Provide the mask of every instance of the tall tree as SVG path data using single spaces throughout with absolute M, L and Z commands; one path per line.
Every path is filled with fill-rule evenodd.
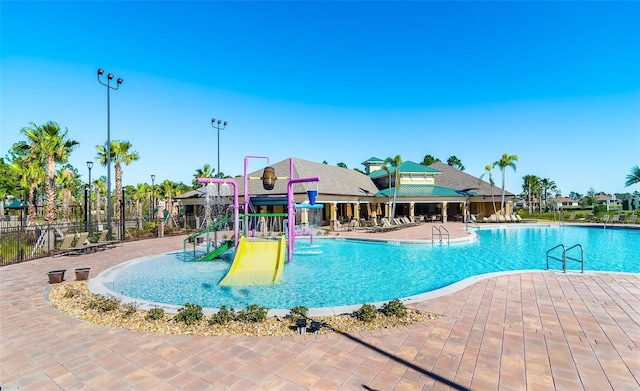
M 41 169 L 41 164 L 37 161 L 32 160 L 27 156 L 21 156 L 14 159 L 10 166 L 10 169 L 15 175 L 19 177 L 21 187 L 27 190 L 27 225 L 30 226 L 35 225 L 37 221 L 37 211 L 36 207 L 37 203 L 37 194 L 38 188 L 45 178 L 45 171 Z
M 480 179 L 481 179 L 486 175 L 488 174 L 489 178 L 489 182 L 491 186 L 491 192 L 492 204 L 494 212 L 494 214 L 497 218 L 496 204 L 495 203 L 494 192 L 493 192 L 495 184 L 492 174 L 492 165 L 488 163 L 485 167 L 486 172 L 485 173 L 481 175 Z
M 106 176 L 102 176 L 99 178 L 94 180 L 92 186 L 92 194 L 95 194 L 96 206 L 94 210 L 96 214 L 96 220 L 95 220 L 97 224 L 101 224 L 102 209 L 101 194 L 106 194 Z
M 428 166 L 434 163 L 434 162 L 441 161 L 439 158 L 436 158 L 431 155 L 426 155 L 423 159 L 422 163 L 420 164 L 427 166 Z
M 452 156 L 448 158 L 447 163 L 448 165 L 453 167 L 461 171 L 463 171 L 466 169 L 465 168 L 461 161 L 456 156 Z
M 110 147 L 111 160 L 114 164 L 116 189 L 115 190 L 116 195 L 115 208 L 115 216 L 116 220 L 120 220 L 120 206 L 123 201 L 122 196 L 122 176 L 123 172 L 122 168 L 122 164 L 128 165 L 140 158 L 138 152 L 132 150 L 132 144 L 126 140 L 111 140 Z M 106 167 L 108 162 L 107 155 L 107 145 L 106 144 L 96 146 L 98 153 L 97 158 L 100 164 Z
M 203 168 L 198 168 L 194 174 L 194 177 L 192 181 L 193 189 L 200 187 L 202 184 L 197 182 L 198 177 L 199 178 L 214 178 L 215 176 L 215 170 L 212 166 L 208 164 L 204 164 Z
M 533 213 L 533 199 L 538 191 L 540 187 L 540 178 L 534 175 L 526 175 L 522 178 L 523 180 L 523 189 L 527 195 L 527 199 L 528 207 L 529 214 Z
M 337 165 L 337 167 L 343 168 L 347 169 L 348 168 L 346 164 L 343 162 L 338 162 Z
M 540 180 L 540 185 L 542 189 L 542 194 L 544 198 L 544 209 L 546 210 L 547 207 L 548 193 L 555 190 L 557 188 L 555 182 L 548 178 L 545 178 Z
M 625 187 L 628 187 L 634 184 L 640 183 L 640 167 L 637 165 L 631 169 L 631 173 L 627 175 L 625 185 Z
M 501 207 L 501 212 L 504 216 L 506 214 L 505 207 L 505 194 L 506 172 L 506 167 L 512 167 L 515 173 L 516 167 L 515 161 L 518 161 L 518 156 L 514 155 L 509 155 L 505 153 L 500 159 L 493 163 L 493 167 L 499 166 L 502 174 L 502 184 Z
M 55 184 L 56 164 L 61 163 L 66 163 L 72 150 L 80 143 L 74 140 L 67 139 L 68 129 L 61 130 L 59 125 L 52 121 L 50 121 L 41 126 L 31 122 L 31 127 L 26 127 L 21 129 L 21 133 L 26 136 L 28 143 L 24 144 L 29 150 L 34 159 L 45 163 L 45 222 L 51 224 L 55 222 L 57 217 L 56 206 L 56 189 Z
M 393 199 L 391 217 L 396 217 L 396 207 L 397 191 L 401 184 L 400 177 L 399 167 L 402 163 L 402 157 L 399 155 L 397 155 L 393 158 L 389 157 L 384 160 L 384 165 L 388 167 L 387 171 L 392 168 L 394 172 L 394 182 Z M 391 186 L 391 183 L 388 184 Z
M 70 214 L 71 210 L 71 206 L 74 201 L 74 194 L 78 187 L 77 171 L 72 166 L 67 164 L 59 170 L 56 177 L 56 181 L 59 185 L 62 197 L 62 222 L 71 222 Z

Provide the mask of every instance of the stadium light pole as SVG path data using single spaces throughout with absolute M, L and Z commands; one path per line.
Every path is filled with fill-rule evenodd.
M 107 87 L 107 145 L 106 149 L 107 159 L 107 222 L 108 238 L 111 239 L 112 230 L 111 223 L 112 208 L 111 195 L 111 169 L 110 126 L 110 90 L 118 90 L 123 81 L 122 77 L 117 79 L 115 87 L 111 85 L 111 81 L 114 79 L 114 75 L 110 73 L 107 76 L 107 81 L 105 84 L 101 79 L 101 77 L 105 72 L 101 67 L 97 72 L 98 82 L 102 85 Z
M 218 153 L 217 160 L 217 173 L 215 177 L 220 178 L 221 178 L 220 173 L 221 175 L 220 168 L 220 130 L 223 130 L 227 127 L 225 126 L 229 123 L 227 121 L 217 120 L 217 122 L 215 118 L 212 118 L 211 123 L 213 128 L 218 130 L 217 131 L 217 149 L 218 147 L 217 155 Z
M 88 179 L 88 196 L 89 198 L 87 210 L 88 212 L 88 232 L 90 236 L 92 235 L 91 206 L 91 185 L 91 170 L 93 165 L 93 161 L 88 161 L 86 162 L 88 169 L 88 174 L 89 172 Z

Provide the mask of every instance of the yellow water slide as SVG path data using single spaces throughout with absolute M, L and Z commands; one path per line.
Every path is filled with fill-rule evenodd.
M 220 286 L 237 286 L 260 285 L 269 285 L 278 283 L 284 266 L 285 256 L 287 249 L 285 238 L 283 234 L 279 239 L 262 239 L 241 237 L 237 248 L 233 262 L 227 274 L 219 283 Z

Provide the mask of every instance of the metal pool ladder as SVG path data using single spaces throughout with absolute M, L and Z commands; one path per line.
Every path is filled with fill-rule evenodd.
M 566 249 L 562 243 L 550 249 L 546 253 L 546 269 L 549 270 L 549 259 L 557 260 L 562 262 L 563 272 L 566 273 L 567 269 L 567 260 L 575 261 L 580 262 L 581 266 L 581 273 L 584 273 L 584 252 L 583 248 L 580 244 L 576 244 Z M 568 255 L 568 252 L 575 248 L 580 248 L 580 258 L 574 258 Z M 558 248 L 562 248 L 562 257 L 558 258 L 551 253 Z
M 444 235 L 446 235 L 447 239 L 447 244 L 451 243 L 450 242 L 450 235 L 447 229 L 442 225 L 438 226 L 437 228 L 434 224 L 432 227 L 432 244 L 433 244 L 435 240 L 435 236 L 434 232 L 437 231 L 439 239 L 439 241 L 442 245 L 443 239 L 443 235 Z M 443 234 L 442 230 L 446 233 Z

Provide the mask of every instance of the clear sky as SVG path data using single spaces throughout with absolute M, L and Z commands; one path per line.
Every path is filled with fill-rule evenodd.
M 624 188 L 626 177 L 640 161 L 640 2 L 512 1 L 335 2 L 97 1 L 4 1 L 0 1 L 1 156 L 5 155 L 13 143 L 22 139 L 19 130 L 33 122 L 40 124 L 52 120 L 69 129 L 68 137 L 81 142 L 69 160 L 87 180 L 86 160 L 96 160 L 96 145 L 106 142 L 107 90 L 96 81 L 98 67 L 125 80 L 119 90 L 111 93 L 111 139 L 130 140 L 141 159 L 124 168 L 124 185 L 168 179 L 190 184 L 196 170 L 208 163 L 217 168 L 218 132 L 211 127 L 212 116 L 230 122 L 220 134 L 220 170 L 227 175 L 242 174 L 245 155 L 269 156 L 272 163 L 291 157 L 364 169 L 360 163 L 371 157 L 394 157 L 420 162 L 428 153 L 445 161 L 455 154 L 471 175 L 482 176 L 485 165 L 498 160 L 503 153 L 519 156 L 516 172 L 507 169 L 507 190 L 520 193 L 524 174 L 553 180 L 565 196 L 572 191 L 584 194 L 591 188 L 609 193 L 640 191 L 640 185 Z M 91 178 L 106 174 L 106 169 L 95 164 Z M 263 161 L 253 161 L 250 170 L 262 169 Z M 500 172 L 493 173 L 500 186 Z

